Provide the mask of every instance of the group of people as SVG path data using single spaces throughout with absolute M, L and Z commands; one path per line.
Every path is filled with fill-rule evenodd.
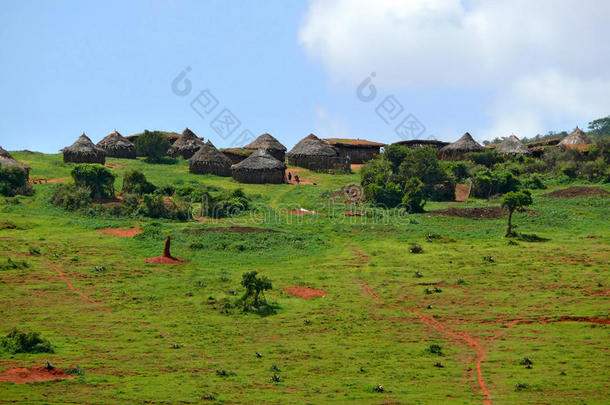
M 288 183 L 291 183 L 293 177 L 291 172 L 288 172 Z M 300 179 L 298 175 L 296 175 L 295 174 L 294 179 L 297 185 L 298 184 L 300 183 Z

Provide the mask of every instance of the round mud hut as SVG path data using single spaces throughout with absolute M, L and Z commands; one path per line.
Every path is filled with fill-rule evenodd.
M 494 149 L 499 153 L 507 155 L 532 155 L 532 153 L 527 146 L 522 143 L 513 133 L 507 138 L 499 145 Z
M 29 178 L 30 167 L 25 164 L 14 159 L 12 155 L 7 151 L 0 147 L 0 167 L 18 167 L 24 170 L 26 174 L 26 179 L 30 179 Z
M 474 152 L 481 152 L 485 150 L 485 148 L 474 140 L 470 134 L 467 131 L 460 139 L 440 149 L 441 157 L 442 159 L 451 160 L 459 160 L 464 158 L 467 153 Z
M 579 150 L 577 151 L 586 152 L 590 146 L 594 144 L 593 143 L 583 130 L 577 127 L 576 129 L 565 138 L 559 142 L 558 146 L 565 148 Z
M 177 139 L 168 151 L 168 155 L 175 158 L 182 157 L 186 159 L 190 159 L 199 149 L 203 145 L 203 141 L 194 134 L 188 127 L 183 132 L 181 136 Z
M 130 159 L 136 159 L 136 149 L 133 143 L 121 135 L 118 131 L 114 130 L 114 131 L 101 140 L 97 145 L 105 151 L 107 157 Z
M 254 141 L 248 145 L 244 146 L 244 149 L 251 150 L 256 150 L 261 149 L 265 150 L 274 157 L 280 161 L 284 163 L 287 148 L 279 142 L 276 138 L 269 134 L 267 133 L 261 135 Z
M 325 141 L 317 137 L 313 134 L 310 134 L 295 145 L 287 154 L 288 162 L 292 165 L 306 168 L 312 170 L 328 170 L 333 169 L 350 170 L 350 165 L 349 160 L 341 156 L 338 150 Z
M 259 149 L 253 153 L 247 158 L 241 162 L 231 166 L 233 178 L 239 182 L 251 184 L 264 184 L 268 183 L 275 184 L 280 184 L 285 183 L 285 175 L 286 165 L 278 160 L 265 150 Z
M 190 173 L 197 174 L 212 174 L 220 176 L 231 176 L 231 160 L 221 152 L 208 140 L 190 159 L 189 168 Z
M 83 133 L 77 140 L 77 141 L 70 146 L 66 147 L 61 150 L 63 154 L 63 159 L 65 163 L 71 162 L 72 163 L 92 163 L 105 164 L 105 151 L 101 148 L 97 146 Z

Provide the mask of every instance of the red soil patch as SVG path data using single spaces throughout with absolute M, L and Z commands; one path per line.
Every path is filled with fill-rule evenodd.
M 185 231 L 189 233 L 199 234 L 205 232 L 219 232 L 232 233 L 230 232 L 239 233 L 254 233 L 258 232 L 269 233 L 277 233 L 281 232 L 276 230 L 270 229 L 261 228 L 238 226 L 231 226 L 227 227 L 218 227 L 202 228 Z
M 319 215 L 321 214 L 314 211 L 310 211 L 302 208 L 298 210 L 283 210 L 286 212 L 295 215 L 299 216 L 308 215 Z
M 362 164 L 351 164 L 351 168 L 353 169 L 356 168 L 360 168 L 364 165 Z
M 145 259 L 146 263 L 155 264 L 172 264 L 181 263 L 185 262 L 185 260 L 177 258 L 160 256 L 156 256 L 158 257 L 153 257 Z
M 345 216 L 364 216 L 365 214 L 365 212 L 363 211 L 345 211 Z
M 61 379 L 74 379 L 74 377 L 64 372 L 64 370 L 58 369 L 48 369 L 45 367 L 35 367 L 31 369 L 21 368 L 13 368 L 0 373 L 0 382 L 11 382 L 17 384 L 22 384 L 36 382 L 49 381 Z
M 610 193 L 603 189 L 596 187 L 575 186 L 566 189 L 558 190 L 542 195 L 542 197 L 561 198 L 572 198 L 576 197 L 597 196 L 608 196 Z
M 295 286 L 290 287 L 286 287 L 282 289 L 294 296 L 305 299 L 312 299 L 317 297 L 321 297 L 326 295 L 326 291 L 319 289 L 315 289 L 307 287 Z
M 48 179 L 50 180 L 46 180 L 46 183 L 56 184 L 57 183 L 67 183 L 70 181 L 66 179 Z
M 125 237 L 130 238 L 138 234 L 142 233 L 142 228 L 106 228 L 98 230 L 98 233 L 105 235 L 112 235 L 118 237 Z
M 126 167 L 126 165 L 118 163 L 106 163 L 105 166 L 109 168 L 122 168 Z
M 491 206 L 489 207 L 482 207 L 466 208 L 450 207 L 445 209 L 430 211 L 429 215 L 441 215 L 475 219 L 492 219 L 501 218 L 507 215 L 509 212 L 498 206 Z
M 285 174 L 286 176 L 286 180 L 288 184 L 298 185 L 309 184 L 307 185 L 312 185 L 315 183 L 311 180 L 302 178 L 300 174 L 298 173 L 306 171 L 304 170 L 306 169 L 300 169 L 290 168 L 292 169 L 287 169 Z M 299 176 L 299 181 L 298 183 L 295 179 L 295 175 Z M 288 180 L 288 176 L 289 172 L 291 175 L 291 180 Z

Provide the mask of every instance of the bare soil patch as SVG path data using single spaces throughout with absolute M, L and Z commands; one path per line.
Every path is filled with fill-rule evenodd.
M 458 202 L 467 202 L 470 195 L 471 189 L 471 185 L 467 184 L 456 184 L 455 191 L 455 200 Z
M 284 287 L 283 290 L 294 296 L 305 299 L 311 299 L 324 296 L 326 295 L 326 291 L 320 289 L 316 289 L 307 287 L 297 286 L 292 286 L 290 287 Z
M 300 173 L 306 171 L 306 169 L 303 169 L 291 168 L 286 170 L 286 180 L 288 184 L 301 185 L 305 184 L 310 185 L 316 184 L 311 180 L 309 179 L 302 178 Z M 295 176 L 299 176 L 299 181 L 297 182 L 295 178 Z M 291 175 L 289 180 L 288 181 L 288 177 L 289 173 Z
M 213 232 L 236 233 L 255 233 L 259 232 L 264 233 L 280 233 L 280 231 L 272 229 L 261 228 L 242 226 L 231 226 L 227 227 L 217 227 L 201 228 L 189 230 L 186 230 L 187 233 L 200 234 L 206 232 Z
M 106 163 L 105 166 L 109 168 L 122 168 L 126 167 L 126 165 L 118 163 Z
M 185 261 L 186 260 L 172 257 L 158 256 L 156 257 L 146 258 L 145 261 L 150 264 L 173 264 L 184 263 Z
M 118 237 L 123 237 L 130 238 L 143 232 L 141 228 L 106 228 L 98 230 L 98 233 L 105 235 L 112 235 Z
M 74 377 L 68 374 L 66 374 L 64 370 L 55 368 L 53 369 L 49 369 L 45 367 L 35 367 L 31 369 L 21 368 L 13 368 L 0 373 L 0 382 L 11 382 L 17 384 L 22 384 L 36 382 L 49 381 L 61 379 L 74 379 Z
M 355 211 L 349 210 L 351 211 L 345 211 L 345 216 L 364 216 L 365 214 L 365 212 L 363 211 Z
M 542 195 L 542 197 L 561 198 L 572 198 L 576 197 L 597 196 L 608 196 L 610 193 L 603 189 L 596 187 L 579 186 L 575 186 L 566 189 L 558 190 Z
M 431 211 L 427 214 L 434 215 L 441 215 L 475 219 L 492 219 L 501 218 L 507 215 L 509 212 L 498 206 L 491 206 L 489 207 L 481 207 L 465 208 L 451 207 L 444 209 Z
M 67 179 L 50 179 L 46 180 L 46 183 L 56 184 L 59 183 L 69 183 L 69 180 Z

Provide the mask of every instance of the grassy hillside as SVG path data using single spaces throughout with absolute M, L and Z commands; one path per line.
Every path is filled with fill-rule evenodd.
M 74 379 L 27 384 L 0 383 L 0 402 L 118 404 L 143 403 L 200 403 L 205 400 L 229 403 L 395 403 L 426 404 L 605 403 L 607 399 L 609 262 L 610 258 L 607 197 L 549 198 L 540 196 L 552 190 L 535 191 L 532 211 L 514 215 L 518 232 L 537 235 L 543 241 L 509 240 L 504 238 L 506 218 L 474 219 L 425 214 L 403 216 L 374 211 L 366 217 L 346 217 L 343 212 L 354 208 L 329 198 L 344 185 L 359 182 L 359 175 L 327 175 L 302 171 L 299 176 L 318 185 L 243 185 L 224 177 L 190 175 L 185 160 L 173 165 L 153 165 L 138 161 L 107 159 L 121 189 L 122 175 L 128 168 L 140 168 L 156 186 L 191 183 L 231 190 L 240 187 L 255 201 L 257 209 L 236 218 L 199 222 L 178 222 L 137 218 L 90 217 L 51 206 L 48 200 L 57 183 L 36 184 L 36 195 L 2 201 L 0 216 L 0 336 L 14 329 L 38 331 L 55 346 L 55 354 L 0 353 L 0 373 L 10 368 L 42 366 L 46 360 L 62 369 L 78 366 L 85 372 Z M 242 293 L 241 274 L 254 269 L 272 279 L 273 289 L 265 294 L 277 313 L 263 316 L 226 306 Z M 60 155 L 14 153 L 15 157 L 32 167 L 31 177 L 70 182 L 71 166 L 63 163 Z M 168 265 L 148 264 L 144 259 L 161 254 L 166 235 L 172 237 L 172 253 L 188 262 Z M 118 238 L 98 231 L 110 227 L 140 227 L 144 232 L 132 238 Z M 324 297 L 302 299 L 283 290 L 297 285 L 326 291 Z M 426 209 L 499 205 L 497 201 L 472 200 L 467 203 L 429 203 Z M 246 226 L 279 231 L 242 233 L 200 229 Z M 313 209 L 323 215 L 292 216 L 286 210 Z M 413 242 L 424 248 L 422 254 L 410 253 Z M 8 261 L 28 264 L 12 269 Z M 531 369 L 519 363 L 530 358 Z

